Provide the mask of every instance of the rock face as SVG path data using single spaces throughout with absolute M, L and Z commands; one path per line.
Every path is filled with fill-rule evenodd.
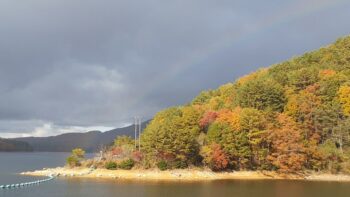
M 28 143 L 20 141 L 14 140 L 4 139 L 0 138 L 0 151 L 5 152 L 19 151 L 20 152 L 28 152 L 33 151 L 33 149 Z

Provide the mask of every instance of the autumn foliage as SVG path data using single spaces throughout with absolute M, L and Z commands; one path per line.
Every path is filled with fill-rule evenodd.
M 207 128 L 211 123 L 215 121 L 218 115 L 218 113 L 214 111 L 210 111 L 206 112 L 200 120 L 199 122 L 199 126 L 203 129 Z
M 338 172 L 350 172 L 350 151 L 350 37 L 340 39 L 332 45 L 303 55 L 244 76 L 236 81 L 224 85 L 214 90 L 203 91 L 187 105 L 169 108 L 157 113 L 145 130 L 141 137 L 142 145 L 141 149 L 143 162 L 149 167 L 165 166 L 167 170 L 176 166 L 206 166 L 215 171 L 228 170 L 275 170 L 282 173 L 296 173 L 307 170 Z M 130 139 L 119 139 L 125 141 L 130 141 Z
M 339 93 L 338 91 L 340 103 L 343 105 L 343 109 L 345 114 L 350 116 L 350 86 L 343 86 L 339 88 Z
M 227 168 L 229 163 L 229 160 L 227 156 L 223 150 L 221 148 L 219 144 L 213 144 L 207 147 L 203 147 L 203 149 L 201 152 L 204 158 L 203 162 L 207 165 L 214 171 L 219 171 L 223 170 Z
M 276 117 L 277 124 L 272 127 L 270 132 L 268 138 L 271 143 L 271 148 L 268 159 L 274 167 L 275 166 L 278 171 L 285 173 L 294 172 L 302 170 L 306 160 L 305 148 L 302 142 L 303 138 L 301 131 L 296 122 L 286 115 L 281 114 Z

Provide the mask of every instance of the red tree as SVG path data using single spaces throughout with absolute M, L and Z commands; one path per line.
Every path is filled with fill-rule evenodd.
M 213 171 L 219 171 L 223 170 L 227 168 L 229 163 L 229 160 L 224 151 L 222 150 L 220 145 L 215 143 L 211 145 L 203 147 L 201 154 L 203 157 L 203 163 L 204 163 L 210 167 Z
M 212 156 L 213 170 L 221 170 L 225 169 L 228 165 L 229 162 L 227 157 L 223 150 L 221 149 L 220 145 L 216 144 L 213 144 L 212 147 L 213 153 L 212 151 Z
M 285 173 L 291 173 L 296 172 L 301 170 L 305 164 L 306 160 L 305 148 L 303 144 L 303 138 L 300 129 L 295 121 L 294 121 L 289 117 L 281 113 L 277 118 L 277 125 L 274 125 L 269 134 L 269 138 L 271 142 L 271 151 L 268 159 L 280 172 Z
M 143 154 L 139 151 L 134 151 L 132 154 L 132 159 L 137 162 L 140 162 L 143 158 Z
M 203 129 L 207 128 L 211 123 L 215 121 L 218 116 L 218 113 L 214 111 L 210 111 L 206 112 L 200 120 L 199 123 L 200 127 Z
M 116 147 L 112 149 L 112 154 L 113 156 L 117 156 L 117 157 L 123 154 L 123 149 L 120 147 Z

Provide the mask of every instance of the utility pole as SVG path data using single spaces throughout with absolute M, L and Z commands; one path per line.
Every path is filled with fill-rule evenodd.
M 141 126 L 142 122 L 141 124 L 141 116 L 139 119 L 139 140 L 138 138 L 139 142 L 139 150 L 140 152 L 141 142 L 140 138 L 141 134 L 141 128 L 142 130 Z
M 134 128 L 135 126 L 134 132 L 135 138 L 134 139 L 135 145 L 134 149 L 137 150 L 137 118 L 135 115 L 134 120 Z
M 139 151 L 140 151 L 141 141 L 140 139 L 142 127 L 141 129 L 141 117 L 135 116 L 134 119 L 134 135 L 135 145 L 134 149 L 137 150 L 137 146 Z M 137 145 L 138 143 L 138 147 Z

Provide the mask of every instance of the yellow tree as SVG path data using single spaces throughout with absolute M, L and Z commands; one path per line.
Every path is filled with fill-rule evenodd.
M 154 164 L 159 161 L 164 160 L 169 164 L 179 162 L 193 163 L 196 158 L 197 160 L 198 146 L 196 139 L 199 134 L 200 129 L 198 123 L 200 117 L 196 109 L 189 107 L 172 107 L 159 112 L 147 126 L 141 136 L 142 146 L 141 148 L 147 160 Z
M 240 117 L 240 126 L 241 132 L 245 133 L 248 139 L 250 149 L 252 153 L 250 160 L 252 166 L 260 168 L 265 168 L 265 160 L 268 152 L 267 147 L 267 133 L 266 129 L 267 123 L 266 116 L 271 116 L 274 114 L 266 114 L 256 109 L 250 108 L 243 108 Z
M 242 109 L 240 107 L 236 107 L 233 111 L 225 109 L 219 111 L 216 120 L 216 122 L 223 123 L 227 123 L 233 129 L 231 130 L 236 130 L 236 131 L 240 129 L 240 114 Z
M 341 86 L 339 89 L 338 93 L 340 102 L 341 103 L 343 108 L 344 114 L 350 116 L 350 86 L 346 85 L 345 86 Z

